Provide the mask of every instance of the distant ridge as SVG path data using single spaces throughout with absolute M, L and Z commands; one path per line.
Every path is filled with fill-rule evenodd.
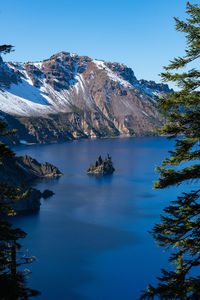
M 153 81 L 137 80 L 132 69 L 123 64 L 106 62 L 99 60 L 94 60 L 86 56 L 79 56 L 75 54 L 67 52 L 60 52 L 41 62 L 35 62 L 21 63 L 14 62 L 4 63 L 0 57 L 0 109 L 4 114 L 5 119 L 9 119 L 8 123 L 11 127 L 20 122 L 18 137 L 14 139 L 16 143 L 25 138 L 27 142 L 37 142 L 41 143 L 63 141 L 76 138 L 87 137 L 91 138 L 115 136 L 129 136 L 154 134 L 154 130 L 163 124 L 163 120 L 155 105 L 154 95 L 159 97 L 164 94 L 173 91 L 165 84 L 158 84 Z

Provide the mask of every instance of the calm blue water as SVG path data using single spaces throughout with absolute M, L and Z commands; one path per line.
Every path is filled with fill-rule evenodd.
M 152 183 L 157 177 L 154 171 L 155 165 L 159 164 L 172 146 L 173 142 L 161 137 L 148 137 L 142 138 L 107 139 L 101 140 L 88 140 L 49 145 L 22 146 L 15 148 L 17 155 L 29 154 L 41 162 L 47 161 L 56 165 L 65 174 L 61 178 L 53 180 L 44 180 L 39 182 L 36 187 L 42 190 L 50 189 L 56 192 L 54 196 L 43 201 L 39 213 L 25 216 L 19 216 L 14 219 L 15 225 L 20 227 L 29 234 L 23 242 L 24 249 L 30 249 L 32 255 L 37 256 L 38 260 L 30 266 L 32 272 L 28 284 L 42 292 L 40 299 L 48 300 L 55 299 L 120 300 L 138 299 L 141 291 L 150 283 L 154 283 L 156 276 L 160 275 L 160 268 L 166 266 L 168 254 L 156 246 L 148 231 L 152 228 L 154 223 L 159 221 L 159 215 L 164 207 L 180 192 L 172 188 L 162 191 L 152 190 Z M 97 178 L 87 175 L 86 171 L 91 162 L 94 162 L 99 154 L 103 155 L 111 154 L 116 171 L 112 176 Z

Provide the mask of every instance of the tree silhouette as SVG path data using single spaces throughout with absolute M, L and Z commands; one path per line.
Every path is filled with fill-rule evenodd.
M 19 240 L 26 236 L 25 232 L 18 228 L 14 228 L 10 222 L 10 219 L 15 213 L 12 208 L 12 203 L 26 196 L 28 192 L 16 187 L 12 187 L 4 183 L 0 182 L 0 299 L 4 300 L 27 299 L 40 293 L 35 290 L 31 289 L 26 286 L 26 274 L 30 272 L 26 269 L 24 272 L 20 266 L 34 261 L 35 257 L 31 256 L 27 253 L 20 253 L 19 251 L 21 247 Z M 0 167 L 2 166 L 5 159 L 6 159 L 15 155 L 9 147 L 2 143 L 0 144 Z M 0 121 L 0 137 L 14 133 L 8 130 L 6 125 L 1 118 Z M 0 53 L 8 53 L 12 50 L 12 46 L 8 45 L 0 46 Z
M 162 165 L 156 169 L 160 174 L 159 180 L 155 183 L 154 188 L 163 189 L 170 186 L 179 185 L 184 182 L 189 182 L 200 178 L 200 166 L 199 162 L 200 156 L 199 142 L 200 134 L 200 72 L 196 67 L 183 72 L 177 71 L 184 67 L 189 66 L 192 61 L 199 62 L 200 54 L 200 6 L 196 4 L 192 6 L 188 1 L 186 9 L 188 17 L 184 22 L 175 17 L 176 25 L 176 30 L 184 33 L 186 37 L 186 45 L 185 55 L 174 59 L 161 75 L 165 82 L 171 81 L 177 84 L 180 89 L 179 91 L 169 94 L 162 98 L 158 99 L 159 107 L 163 114 L 167 116 L 168 122 L 160 131 L 163 134 L 170 135 L 171 138 L 176 138 L 176 142 L 174 150 L 169 152 L 171 157 L 164 159 Z M 194 268 L 200 265 L 200 202 L 199 200 L 200 190 L 198 189 L 181 195 L 166 208 L 164 210 L 165 214 L 161 215 L 161 223 L 156 225 L 151 233 L 159 245 L 171 251 L 169 262 L 176 267 L 173 271 L 162 270 L 162 276 L 158 278 L 158 283 L 156 287 L 150 285 L 145 293 L 144 291 L 140 299 L 152 299 L 156 297 L 160 299 L 200 299 L 200 276 L 193 277 L 193 272 Z M 187 163 L 186 167 L 182 163 Z

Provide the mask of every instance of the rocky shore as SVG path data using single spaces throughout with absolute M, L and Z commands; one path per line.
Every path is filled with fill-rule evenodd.
M 42 192 L 32 187 L 35 180 L 41 178 L 53 178 L 58 177 L 63 175 L 58 168 L 51 164 L 46 162 L 44 163 L 40 163 L 28 155 L 18 157 L 16 156 L 7 158 L 3 160 L 3 163 L 0 167 L 0 182 L 8 185 L 14 187 L 20 187 L 21 192 L 28 192 L 26 196 L 21 199 L 17 200 L 13 200 L 11 204 L 16 212 L 26 212 L 35 211 L 39 210 L 40 206 L 40 198 L 48 198 L 54 194 L 51 190 L 46 190 Z
M 30 156 L 26 155 L 23 156 L 17 157 L 16 156 L 16 161 L 20 167 L 22 167 L 25 171 L 33 176 L 42 178 L 45 177 L 56 177 L 64 175 L 59 171 L 59 169 L 58 168 L 51 164 L 47 162 L 43 163 L 40 163 L 35 159 Z

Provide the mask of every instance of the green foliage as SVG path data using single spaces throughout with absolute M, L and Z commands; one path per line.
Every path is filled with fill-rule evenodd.
M 13 50 L 14 52 L 13 47 L 12 45 L 7 45 L 3 44 L 5 45 L 0 45 L 0 56 L 2 54 L 6 54 L 12 52 Z
M 191 5 L 188 1 L 186 10 L 188 17 L 185 22 L 175 18 L 176 26 L 176 30 L 184 33 L 186 37 L 186 48 L 184 56 L 176 58 L 165 68 L 165 72 L 161 73 L 163 81 L 171 81 L 177 84 L 180 90 L 176 92 L 168 94 L 164 97 L 158 100 L 158 105 L 163 115 L 167 116 L 168 123 L 160 131 L 160 133 L 170 135 L 170 138 L 176 138 L 176 143 L 173 151 L 169 151 L 170 157 L 164 159 L 161 167 L 157 167 L 160 177 L 158 181 L 154 183 L 154 188 L 164 188 L 199 179 L 200 177 L 200 165 L 199 163 L 200 155 L 199 143 L 200 135 L 200 70 L 194 69 L 182 72 L 176 72 L 194 61 L 198 62 L 200 57 L 200 5 Z M 162 276 L 158 278 L 158 283 L 156 287 L 150 285 L 140 298 L 143 299 L 154 299 L 155 296 L 161 299 L 200 299 L 200 276 L 193 277 L 192 272 L 194 268 L 200 265 L 200 229 L 199 225 L 200 215 L 200 204 L 199 202 L 200 190 L 192 191 L 188 193 L 184 193 L 163 210 L 165 214 L 161 215 L 161 222 L 153 228 L 152 234 L 158 245 L 170 250 L 171 254 L 169 261 L 174 267 L 173 271 L 162 270 Z M 187 162 L 187 167 L 182 164 Z
M 18 268 L 20 266 L 34 261 L 34 258 L 32 256 L 28 256 L 24 254 L 18 257 L 17 256 L 18 252 L 21 247 L 18 240 L 26 236 L 25 232 L 18 228 L 13 228 L 11 223 L 7 220 L 8 216 L 10 217 L 16 214 L 15 213 L 12 208 L 12 202 L 20 199 L 26 196 L 28 192 L 15 187 L 11 187 L 4 183 L 0 183 L 0 288 L 0 299 L 27 299 L 30 297 L 38 295 L 38 292 L 27 287 L 26 286 L 25 281 L 26 277 L 23 271 L 19 271 Z M 3 159 L 15 155 L 5 144 L 0 144 L 0 165 L 3 164 Z M 7 130 L 5 124 L 0 120 L 0 128 L 3 128 L 1 132 L 3 135 Z
M 24 254 L 18 257 L 17 258 L 18 252 L 21 247 L 18 240 L 22 238 L 25 238 L 26 234 L 25 232 L 18 228 L 13 228 L 11 223 L 7 220 L 8 216 L 10 217 L 16 214 L 15 213 L 12 208 L 12 202 L 20 199 L 26 196 L 28 192 L 22 190 L 24 189 L 9 186 L 3 183 L 0 183 L 0 288 L 0 299 L 6 300 L 9 299 L 27 299 L 30 297 L 40 294 L 37 291 L 27 288 L 25 282 L 26 277 L 23 271 L 19 271 L 18 268 L 20 266 L 34 261 L 34 257 Z M 5 158 L 15 155 L 5 144 L 0 144 L 0 165 L 2 165 Z M 8 131 L 4 123 L 0 121 L 1 134 L 4 134 Z
M 199 253 L 200 245 L 200 229 L 199 225 L 200 213 L 200 206 L 198 202 L 200 190 L 197 191 L 192 191 L 189 193 L 185 193 L 175 201 L 168 207 L 164 209 L 165 215 L 161 215 L 161 223 L 156 225 L 153 230 L 152 234 L 159 246 L 165 247 L 168 249 L 173 247 L 173 252 L 168 260 L 176 267 L 175 271 L 166 272 L 168 271 L 162 269 L 162 277 L 158 278 L 159 282 L 156 288 L 149 285 L 147 293 L 146 291 L 140 299 L 152 299 L 157 295 L 161 299 L 199 299 L 200 295 L 199 285 L 200 283 L 200 277 L 195 278 L 190 275 L 191 268 L 198 266 L 200 263 L 200 257 Z
M 6 184 L 0 182 L 0 299 L 5 300 L 27 299 L 30 297 L 35 296 L 39 294 L 38 292 L 27 287 L 25 282 L 26 278 L 25 274 L 21 269 L 19 272 L 19 267 L 23 265 L 31 262 L 35 260 L 35 257 L 30 256 L 26 253 L 22 255 L 18 255 L 21 247 L 19 241 L 22 238 L 26 236 L 25 232 L 18 228 L 13 228 L 11 223 L 8 221 L 8 217 L 15 215 L 15 213 L 12 208 L 12 202 L 20 199 L 28 195 L 26 190 L 24 193 L 23 189 L 15 187 L 11 187 Z M 14 153 L 4 144 L 0 142 L 0 168 L 3 163 L 4 159 L 14 156 Z M 10 135 L 15 131 L 9 132 L 5 123 L 0 119 L 0 136 Z M 0 47 L 0 54 L 3 53 L 5 54 L 10 52 L 13 47 L 4 45 Z

